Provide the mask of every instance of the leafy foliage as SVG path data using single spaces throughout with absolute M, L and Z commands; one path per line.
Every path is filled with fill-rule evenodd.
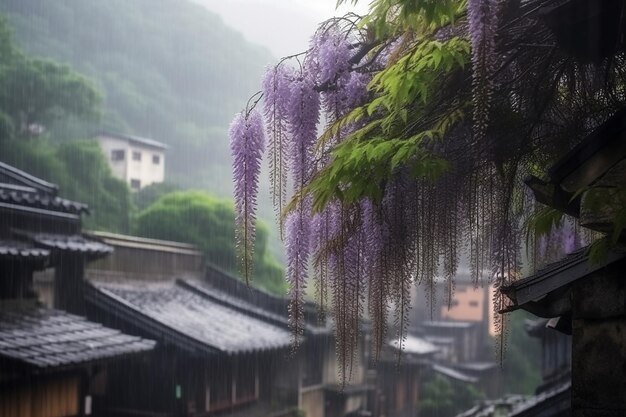
M 3 58 L 0 64 L 0 135 L 2 140 L 29 135 L 32 127 L 42 126 L 47 129 L 56 121 L 62 120 L 71 115 L 93 120 L 99 108 L 100 97 L 95 88 L 87 79 L 65 66 L 49 60 L 27 57 L 14 44 L 6 19 L 0 17 L 0 48 Z
M 436 375 L 432 380 L 424 384 L 420 405 L 420 416 L 429 417 L 452 417 L 472 407 L 475 402 L 484 399 L 484 394 L 473 385 L 462 383 L 453 383 L 448 379 L 440 375 Z
M 502 363 L 502 380 L 503 394 L 511 393 L 527 395 L 532 395 L 541 382 L 540 370 L 541 366 L 541 344 L 539 340 L 528 335 L 525 329 L 525 322 L 527 319 L 534 318 L 531 314 L 520 310 L 510 314 L 510 327 L 509 325 L 510 337 L 508 341 L 507 354 Z
M 134 227 L 134 233 L 145 237 L 191 243 L 200 248 L 207 260 L 229 271 L 238 272 L 237 254 L 235 244 L 235 234 L 232 226 L 235 220 L 234 208 L 231 201 L 217 198 L 200 191 L 181 191 L 165 195 L 137 215 Z M 262 222 L 258 224 L 256 238 L 256 249 L 253 260 L 258 285 L 276 294 L 285 294 L 285 286 L 282 273 L 282 269 L 267 251 L 268 229 Z
M 626 57 L 623 51 L 593 67 L 568 55 L 544 21 L 536 17 L 542 1 L 502 2 L 495 0 L 374 0 L 370 14 L 361 19 L 351 15 L 321 23 L 306 54 L 279 62 L 295 61 L 292 87 L 309 76 L 311 67 L 328 76 L 314 78 L 313 91 L 320 92 L 328 125 L 314 147 L 306 147 L 310 160 L 288 161 L 294 169 L 292 199 L 281 216 L 292 222 L 295 214 L 303 224 L 296 236 L 312 224 L 312 245 L 301 251 L 313 250 L 313 272 L 320 295 L 320 304 L 324 306 L 325 288 L 331 288 L 340 367 L 345 371 L 358 337 L 358 325 L 366 296 L 374 331 L 374 353 L 384 343 L 389 303 L 394 307 L 393 321 L 400 347 L 406 333 L 411 283 L 416 282 L 432 287 L 436 277 L 448 280 L 451 297 L 458 263 L 468 262 L 476 284 L 485 274 L 498 287 L 518 278 L 521 266 L 522 224 L 533 224 L 545 230 L 558 224 L 563 249 L 581 244 L 579 237 L 552 212 L 527 220 L 537 207 L 521 181 L 528 174 L 540 175 L 559 157 L 626 103 L 623 88 L 626 78 L 622 70 Z M 340 79 L 356 73 L 372 79 L 360 98 L 342 109 L 327 98 L 346 91 Z M 301 126 L 303 120 L 316 123 L 319 115 L 304 106 L 290 106 Z M 342 54 L 336 53 L 341 43 L 330 42 L 334 49 L 319 53 L 333 34 L 341 34 L 349 46 Z M 495 311 L 506 309 L 508 300 L 499 292 L 494 301 Z M 507 333 L 505 320 L 496 320 L 497 329 L 502 336 Z M 293 131 L 289 142 L 301 144 L 303 135 Z M 626 216 L 616 216 L 616 226 L 621 232 Z M 297 277 L 306 273 L 307 263 L 299 262 Z M 311 165 L 311 175 L 304 178 L 300 167 Z M 270 129 L 271 141 L 286 141 Z M 292 88 L 289 101 L 299 92 Z M 294 245 L 287 235 L 287 247 Z M 300 293 L 294 290 L 295 304 Z
M 154 183 L 140 189 L 132 194 L 133 203 L 139 211 L 142 211 L 167 194 L 177 191 L 181 191 L 180 187 L 174 184 L 167 182 L 161 183 Z

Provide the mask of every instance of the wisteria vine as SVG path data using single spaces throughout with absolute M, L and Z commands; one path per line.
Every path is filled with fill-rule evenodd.
M 263 116 L 251 108 L 236 117 L 230 130 L 234 172 L 238 238 L 245 277 L 250 275 L 258 176 L 264 144 L 263 129 L 268 134 L 271 193 L 287 254 L 287 280 L 290 286 L 290 321 L 296 346 L 304 333 L 304 296 L 310 275 L 315 286 L 320 314 L 330 313 L 336 323 L 336 352 L 343 381 L 350 380 L 352 359 L 358 350 L 362 317 L 371 319 L 372 350 L 377 359 L 388 342 L 388 327 L 393 327 L 394 346 L 403 347 L 408 328 L 412 284 L 423 284 L 433 295 L 436 276 L 448 283 L 448 302 L 452 301 L 455 274 L 461 260 L 469 265 L 477 285 L 485 277 L 497 286 L 508 283 L 519 274 L 523 216 L 533 210 L 531 199 L 523 192 L 522 178 L 555 153 L 543 138 L 558 124 L 576 124 L 576 117 L 563 120 L 580 97 L 563 98 L 564 91 L 537 100 L 537 94 L 545 94 L 543 73 L 536 68 L 523 80 L 514 71 L 522 64 L 559 68 L 550 74 L 549 85 L 564 86 L 569 72 L 560 69 L 572 61 L 564 58 L 557 62 L 522 45 L 550 42 L 550 34 L 536 28 L 530 5 L 511 2 L 509 15 L 524 16 L 509 22 L 508 44 L 520 48 L 506 54 L 497 53 L 499 22 L 504 4 L 498 0 L 424 2 L 423 6 L 447 11 L 439 19 L 426 12 L 417 20 L 425 24 L 419 31 L 406 22 L 397 25 L 405 31 L 382 30 L 370 19 L 371 28 L 360 24 L 355 16 L 334 19 L 322 24 L 312 39 L 308 52 L 286 58 L 268 69 L 262 82 Z M 416 14 L 382 8 L 381 15 L 385 25 L 389 17 L 413 19 Z M 565 239 L 567 249 L 578 247 L 580 240 L 572 231 Z M 497 311 L 507 308 L 504 296 L 493 300 Z M 530 119 L 511 130 L 511 120 Z M 571 136 L 566 134 L 555 149 L 562 149 Z M 504 335 L 506 323 L 498 321 L 498 330 Z M 611 95 L 601 95 L 595 100 L 606 100 Z

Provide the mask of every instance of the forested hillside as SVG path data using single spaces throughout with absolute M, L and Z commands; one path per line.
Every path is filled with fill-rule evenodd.
M 74 118 L 55 126 L 53 137 L 64 138 L 84 137 L 98 129 L 107 129 L 151 137 L 172 146 L 168 152 L 167 171 L 168 180 L 186 186 L 200 187 L 221 195 L 231 195 L 230 162 L 226 132 L 230 118 L 239 110 L 249 94 L 257 88 L 262 69 L 272 59 L 266 50 L 248 43 L 236 32 L 224 25 L 218 17 L 200 6 L 183 0 L 58 0 L 52 1 L 30 0 L 0 0 L 0 13 L 5 14 L 14 31 L 16 41 L 28 54 L 51 58 L 58 62 L 66 63 L 93 80 L 103 95 L 102 114 L 98 123 L 80 121 Z

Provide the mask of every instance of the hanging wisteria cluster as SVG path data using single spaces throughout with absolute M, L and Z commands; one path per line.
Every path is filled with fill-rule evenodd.
M 254 244 L 256 235 L 256 216 L 258 185 L 262 157 L 265 147 L 265 136 L 263 123 L 261 115 L 256 110 L 246 110 L 245 112 L 238 114 L 232 122 L 229 131 L 229 135 L 231 139 L 230 146 L 233 158 L 234 194 L 235 198 L 236 224 L 235 234 L 239 260 L 242 267 L 242 271 L 247 283 L 252 275 Z
M 374 54 L 362 54 L 363 47 L 368 47 L 365 33 L 350 22 L 335 20 L 322 25 L 311 41 L 311 47 L 304 56 L 291 57 L 268 69 L 262 83 L 264 123 L 269 139 L 268 154 L 272 200 L 277 212 L 281 233 L 285 241 L 287 260 L 287 277 L 290 287 L 290 321 L 297 345 L 304 330 L 304 295 L 309 276 L 313 277 L 321 316 L 329 309 L 335 321 L 339 371 L 344 381 L 350 378 L 350 365 L 358 347 L 361 322 L 365 314 L 371 319 L 374 357 L 378 357 L 386 342 L 388 317 L 391 307 L 397 345 L 402 346 L 408 325 L 411 285 L 417 280 L 433 285 L 441 254 L 448 255 L 444 261 L 446 277 L 452 278 L 457 264 L 457 251 L 438 248 L 437 240 L 419 236 L 422 232 L 431 237 L 443 228 L 437 224 L 444 212 L 436 214 L 441 202 L 423 197 L 418 193 L 427 182 L 418 182 L 405 172 L 398 171 L 386 188 L 381 200 L 363 199 L 356 204 L 336 200 L 329 203 L 320 211 L 312 211 L 311 196 L 306 195 L 306 185 L 332 158 L 331 150 L 364 125 L 365 121 L 353 121 L 328 130 L 323 141 L 317 141 L 320 116 L 329 128 L 367 100 L 372 67 L 385 67 L 397 47 L 405 47 L 409 43 L 398 41 L 379 48 Z M 263 141 L 257 111 L 248 111 L 245 115 L 238 115 L 231 128 L 239 243 L 244 246 L 242 253 L 250 253 L 250 240 L 253 236 L 256 184 L 249 181 L 257 178 Z M 417 207 L 423 207 L 428 213 L 415 213 Z M 248 277 L 250 265 L 246 262 L 244 269 Z M 288 198 L 295 202 L 286 210 Z M 249 255 L 242 258 L 245 262 L 250 261 Z M 455 221 L 446 219 L 445 225 Z
M 548 55 L 527 46 L 554 42 L 551 34 L 532 17 L 537 5 L 532 2 L 502 2 L 495 0 L 420 2 L 421 7 L 433 9 L 417 13 L 410 2 L 402 0 L 379 0 L 376 19 L 367 20 L 369 27 L 353 16 L 330 20 L 320 26 L 305 53 L 286 58 L 267 70 L 262 83 L 262 116 L 252 108 L 237 116 L 230 131 L 233 154 L 238 237 L 245 276 L 249 277 L 259 163 L 267 133 L 271 194 L 287 255 L 287 277 L 290 287 L 290 320 L 296 346 L 304 332 L 304 296 L 308 282 L 314 285 L 321 316 L 328 312 L 335 321 L 337 358 L 344 381 L 350 379 L 350 366 L 358 347 L 362 318 L 371 320 L 372 352 L 377 359 L 390 334 L 402 348 L 408 326 L 412 284 L 422 284 L 433 294 L 438 277 L 447 283 L 447 302 L 452 300 L 456 271 L 461 260 L 469 264 L 477 286 L 484 279 L 499 287 L 518 277 L 525 219 L 533 205 L 521 179 L 576 142 L 579 120 L 600 120 L 607 115 L 588 110 L 610 107 L 605 101 L 615 100 L 616 94 L 589 95 L 586 84 L 567 90 L 568 77 L 581 69 L 566 56 Z M 573 228 L 563 242 L 569 250 L 582 244 Z M 506 309 L 504 296 L 494 299 L 495 310 Z M 505 331 L 503 320 L 495 324 L 502 335 Z M 502 23 L 501 16 L 522 16 Z M 601 70 L 616 75 L 613 66 Z

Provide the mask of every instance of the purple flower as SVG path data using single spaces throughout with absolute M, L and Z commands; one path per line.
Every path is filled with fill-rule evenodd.
M 251 276 L 255 236 L 258 181 L 261 165 L 261 158 L 264 150 L 265 142 L 262 119 L 258 112 L 253 111 L 246 115 L 242 113 L 237 114 L 231 124 L 229 129 L 230 145 L 233 161 L 234 192 L 236 216 L 236 241 L 243 274 L 248 282 Z
M 291 97 L 291 84 L 293 77 L 293 70 L 285 65 L 278 65 L 268 69 L 263 79 L 262 88 L 264 99 L 264 113 L 269 139 L 269 146 L 268 153 L 270 176 L 270 188 L 273 206 L 279 219 L 286 201 L 287 187 L 287 170 L 288 126 L 288 110 Z M 282 222 L 279 222 L 281 238 L 283 234 Z
M 311 162 L 313 153 L 313 146 L 317 137 L 317 125 L 319 121 L 320 105 L 319 93 L 315 89 L 315 84 L 313 80 L 313 74 L 305 69 L 299 78 L 291 84 L 291 95 L 288 110 L 289 131 L 291 139 L 289 150 L 289 161 L 291 173 L 296 190 L 300 190 L 309 179 L 312 166 Z
M 310 223 L 308 218 L 304 216 L 300 212 L 294 211 L 287 216 L 286 225 L 286 233 L 287 279 L 289 286 L 290 301 L 289 306 L 290 325 L 295 337 L 295 345 L 299 345 L 299 338 L 304 334 L 304 312 L 303 308 L 307 277 L 308 272 Z

